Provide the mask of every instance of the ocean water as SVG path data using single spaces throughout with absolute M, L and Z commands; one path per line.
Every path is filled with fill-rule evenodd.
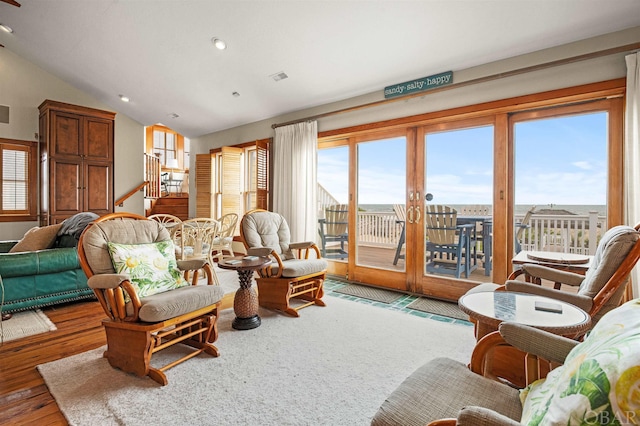
M 586 215 L 595 210 L 599 215 L 604 216 L 606 215 L 606 205 L 554 205 L 536 205 L 536 210 L 546 209 L 565 210 L 578 215 Z M 375 212 L 393 212 L 393 204 L 363 204 L 358 206 L 361 211 Z M 515 215 L 523 215 L 534 205 L 515 205 Z M 460 210 L 466 204 L 449 204 L 450 207 Z M 482 206 L 487 206 L 491 211 L 491 205 L 479 205 Z

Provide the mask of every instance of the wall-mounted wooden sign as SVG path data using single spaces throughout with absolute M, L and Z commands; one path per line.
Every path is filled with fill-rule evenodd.
M 451 71 L 446 72 L 426 77 L 406 82 L 390 86 L 385 87 L 384 92 L 384 98 L 390 98 L 407 95 L 412 93 L 424 91 L 438 87 L 444 86 L 452 83 L 453 72 Z

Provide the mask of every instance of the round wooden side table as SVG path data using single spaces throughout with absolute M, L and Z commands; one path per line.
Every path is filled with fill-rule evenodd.
M 236 292 L 234 299 L 234 310 L 236 317 L 232 324 L 232 328 L 240 330 L 248 330 L 258 327 L 261 323 L 261 319 L 258 314 L 258 296 L 253 283 L 253 272 L 268 265 L 272 262 L 269 257 L 246 258 L 243 256 L 237 256 L 219 261 L 218 266 L 223 269 L 236 270 L 239 278 L 240 287 Z

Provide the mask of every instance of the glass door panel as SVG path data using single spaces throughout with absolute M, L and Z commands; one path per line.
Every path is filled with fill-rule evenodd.
M 424 262 L 420 263 L 422 269 L 423 287 L 431 285 L 430 281 L 438 282 L 444 279 L 464 279 L 476 281 L 490 281 L 492 260 L 493 178 L 494 129 L 492 124 L 480 127 L 454 128 L 443 131 L 426 131 L 424 138 L 424 201 L 421 224 L 424 230 Z
M 515 181 L 514 208 L 515 223 L 514 232 L 514 252 L 518 255 L 522 251 L 546 251 L 570 253 L 581 255 L 593 254 L 600 237 L 607 228 L 607 191 L 608 177 L 607 156 L 608 134 L 608 112 L 591 112 L 574 115 L 558 116 L 562 111 L 554 111 L 554 117 L 514 122 Z
M 404 216 L 405 206 L 407 174 L 407 144 L 405 136 L 401 136 L 357 143 L 357 210 L 356 223 L 357 265 L 373 268 L 397 271 L 405 271 L 406 246 L 405 241 L 405 220 Z
M 349 174 L 349 147 L 345 145 L 318 150 L 318 165 L 317 172 L 318 190 L 317 194 L 318 202 L 318 245 L 324 258 L 347 263 L 349 257 L 348 242 L 349 233 L 348 228 Z

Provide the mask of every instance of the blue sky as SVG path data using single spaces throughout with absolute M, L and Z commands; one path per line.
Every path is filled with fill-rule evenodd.
M 515 128 L 516 158 L 516 204 L 533 204 L 538 206 L 576 204 L 606 204 L 606 165 L 607 113 L 595 113 L 576 116 L 540 120 L 518 123 Z M 427 135 L 426 189 L 434 195 L 433 203 L 452 204 L 491 204 L 493 176 L 493 128 L 488 126 L 431 134 Z M 383 204 L 404 203 L 406 176 L 406 146 L 403 137 L 359 144 L 359 204 Z M 347 203 L 348 169 L 348 148 L 342 147 L 319 151 L 318 181 L 342 203 Z

